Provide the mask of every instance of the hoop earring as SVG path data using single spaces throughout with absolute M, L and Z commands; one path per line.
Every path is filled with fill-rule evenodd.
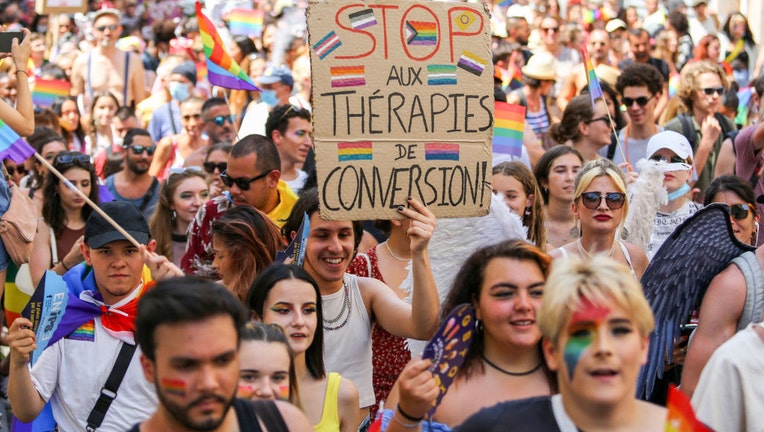
M 483 333 L 483 325 L 481 321 L 481 320 L 476 319 L 475 322 L 475 330 L 477 334 L 479 334 Z

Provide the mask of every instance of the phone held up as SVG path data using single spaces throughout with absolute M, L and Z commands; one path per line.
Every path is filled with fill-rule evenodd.
M 20 31 L 8 31 L 4 32 L 0 32 L 0 53 L 11 53 L 12 41 L 14 38 L 18 39 L 18 43 L 21 43 L 24 38 L 24 33 Z

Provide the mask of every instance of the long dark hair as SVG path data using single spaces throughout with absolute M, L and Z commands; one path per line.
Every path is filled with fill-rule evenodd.
M 319 380 L 326 376 L 323 357 L 323 317 L 321 296 L 318 285 L 308 272 L 301 267 L 290 264 L 276 263 L 262 271 L 251 285 L 247 298 L 247 305 L 258 319 L 262 319 L 264 312 L 264 304 L 272 288 L 280 281 L 292 279 L 300 280 L 308 283 L 314 288 L 316 296 L 316 304 L 317 324 L 312 343 L 306 351 L 305 356 L 307 369 L 312 377 Z
M 58 191 L 61 181 L 53 172 L 49 172 L 45 180 L 43 192 L 43 202 L 42 215 L 45 222 L 53 229 L 56 236 L 60 236 L 66 226 L 66 219 L 65 214 Z M 100 204 L 99 195 L 99 187 L 93 164 L 89 162 L 83 162 L 77 158 L 84 155 L 78 152 L 63 151 L 58 154 L 52 163 L 53 167 L 63 175 L 72 168 L 81 168 L 89 172 L 91 189 L 88 197 L 96 204 Z M 83 220 L 87 220 L 93 210 L 88 204 L 82 207 L 82 214 Z M 64 163 L 60 161 L 62 158 L 67 159 L 71 156 L 71 161 Z

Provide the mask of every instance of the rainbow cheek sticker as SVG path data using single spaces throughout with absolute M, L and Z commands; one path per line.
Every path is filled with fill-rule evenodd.
M 580 358 L 586 350 L 596 338 L 598 329 L 604 322 L 610 311 L 607 307 L 595 305 L 588 300 L 584 300 L 580 309 L 573 314 L 568 330 L 569 339 L 565 345 L 563 355 L 566 366 L 568 370 L 569 379 L 573 381 L 573 375 Z
M 186 383 L 184 380 L 176 379 L 161 379 L 161 386 L 165 393 L 181 397 L 185 397 L 186 393 Z
M 254 386 L 247 384 L 238 384 L 237 394 L 237 398 L 246 399 L 252 399 L 254 395 L 255 391 Z
M 282 385 L 280 386 L 279 387 L 279 394 L 278 399 L 285 401 L 289 401 L 289 396 L 290 390 L 288 385 Z

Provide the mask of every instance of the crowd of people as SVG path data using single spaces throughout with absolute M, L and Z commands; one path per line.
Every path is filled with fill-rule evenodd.
M 743 14 L 717 15 L 705 0 L 648 0 L 639 8 L 614 0 L 519 0 L 490 3 L 495 100 L 526 106 L 522 156 L 493 155 L 493 212 L 505 213 L 526 230 L 523 238 L 499 238 L 460 249 L 451 280 L 434 273 L 432 261 L 447 253 L 429 240 L 442 227 L 427 205 L 409 196 L 394 220 L 342 221 L 321 219 L 314 155 L 309 51 L 304 1 L 205 1 L 205 6 L 234 59 L 260 90 L 255 91 L 220 89 L 207 81 L 203 45 L 191 2 L 172 0 L 89 2 L 87 14 L 35 14 L 31 2 L 0 1 L 0 22 L 24 35 L 0 61 L 0 119 L 28 142 L 41 158 L 2 161 L 6 182 L 0 182 L 0 210 L 6 210 L 14 187 L 34 202 L 37 231 L 29 264 L 14 263 L 0 246 L 6 333 L 0 339 L 10 350 L 0 366 L 6 381 L 7 422 L 34 422 L 36 430 L 179 431 L 293 430 L 366 431 L 377 420 L 383 430 L 663 430 L 669 415 L 666 397 L 674 383 L 690 398 L 700 421 L 719 431 L 757 430 L 764 422 L 764 392 L 753 384 L 764 372 L 756 356 L 764 352 L 764 248 L 758 220 L 764 209 L 764 57 Z M 646 359 L 655 319 L 639 282 L 662 246 L 680 224 L 713 202 L 727 205 L 733 241 L 758 248 L 732 261 L 706 288 L 699 308 L 683 320 L 697 327 L 691 340 L 678 340 L 652 395 L 637 399 L 637 378 Z M 467 303 L 477 319 L 465 360 L 438 406 L 431 409 L 440 392 L 430 359 L 422 359 L 415 342 L 429 340 L 455 307 Z M 69 305 L 51 340 L 39 341 L 32 321 L 21 313 L 48 269 L 63 278 Z M 227 26 L 232 9 L 253 7 L 263 10 L 262 35 L 232 35 Z M 71 91 L 48 106 L 32 103 L 36 81 L 68 81 Z M 278 256 L 300 233 L 305 219 L 310 223 L 299 264 Z M 604 94 L 592 100 L 583 60 L 587 53 Z M 649 212 L 641 202 L 655 200 Z

